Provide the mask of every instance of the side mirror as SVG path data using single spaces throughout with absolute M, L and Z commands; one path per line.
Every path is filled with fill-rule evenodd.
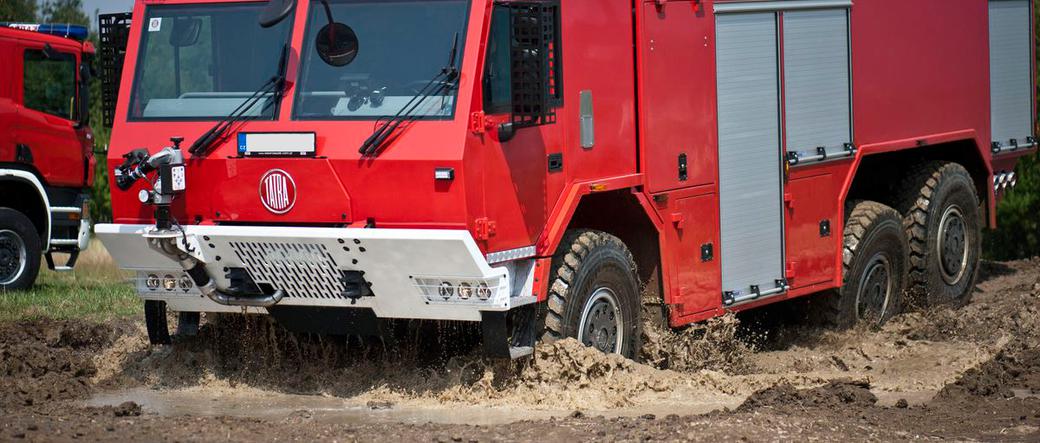
M 359 48 L 359 42 L 356 33 L 348 26 L 342 23 L 332 22 L 322 27 L 316 36 L 315 47 L 321 59 L 326 63 L 332 66 L 340 67 L 349 64 L 356 58 Z
M 264 28 L 269 28 L 279 23 L 288 17 L 292 12 L 295 6 L 295 0 L 269 0 L 267 5 L 261 13 L 258 21 L 260 26 Z
M 506 122 L 498 125 L 497 132 L 498 140 L 501 142 L 507 142 L 511 140 L 515 137 L 516 133 L 516 126 L 511 122 Z
M 173 28 L 168 42 L 174 47 L 187 47 L 195 45 L 198 41 L 202 27 L 202 23 L 201 19 L 195 18 L 176 18 L 173 22 Z

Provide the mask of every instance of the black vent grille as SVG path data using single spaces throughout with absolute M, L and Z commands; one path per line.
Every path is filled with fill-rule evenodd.
M 115 13 L 113 14 L 100 14 L 98 18 L 100 35 L 99 61 L 102 84 L 102 100 L 103 122 L 106 127 L 111 127 L 113 123 L 116 104 L 126 51 L 132 17 L 131 13 Z
M 558 0 L 545 2 L 513 2 L 508 4 L 512 10 L 513 41 L 511 51 L 512 64 L 513 124 L 520 127 L 556 123 L 556 107 L 560 105 L 562 96 L 561 51 L 557 26 L 560 8 Z

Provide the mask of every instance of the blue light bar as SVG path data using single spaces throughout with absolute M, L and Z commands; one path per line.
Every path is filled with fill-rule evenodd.
M 28 31 L 37 32 L 83 41 L 88 37 L 89 32 L 87 27 L 79 25 L 63 24 L 44 24 L 22 23 L 0 23 L 0 26 Z

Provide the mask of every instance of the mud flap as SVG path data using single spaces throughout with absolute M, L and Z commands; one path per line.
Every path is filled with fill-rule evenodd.
M 171 344 L 166 315 L 167 307 L 165 301 L 151 300 L 146 300 L 144 308 L 147 332 L 150 344 L 155 345 L 167 345 Z
M 278 324 L 293 332 L 302 333 L 311 333 L 327 335 L 354 335 L 380 337 L 385 339 L 393 336 L 389 331 L 386 321 L 379 319 L 371 308 L 341 308 L 286 305 L 277 305 L 266 309 Z
M 502 358 L 515 359 L 532 355 L 537 335 L 536 321 L 537 317 L 536 304 L 530 304 L 507 311 L 481 311 L 481 325 L 484 354 L 492 358 Z

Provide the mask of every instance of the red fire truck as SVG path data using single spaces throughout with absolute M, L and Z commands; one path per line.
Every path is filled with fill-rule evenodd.
M 636 355 L 643 321 L 658 316 L 674 327 L 809 294 L 813 311 L 841 327 L 859 320 L 881 323 L 902 309 L 904 291 L 928 304 L 968 302 L 978 273 L 981 229 L 996 225 L 994 206 L 1001 192 L 1014 185 L 1015 159 L 1035 151 L 1034 34 L 1029 0 L 797 0 L 775 1 L 669 0 L 377 0 L 245 1 L 143 0 L 117 22 L 129 27 L 124 75 L 108 87 L 119 89 L 108 167 L 112 171 L 114 224 L 98 225 L 96 231 L 122 267 L 135 271 L 153 343 L 167 342 L 166 309 L 182 312 L 180 327 L 197 326 L 199 312 L 266 313 L 290 329 L 331 334 L 379 334 L 395 318 L 480 322 L 486 353 L 514 357 L 530 352 L 536 340 L 572 337 L 605 352 Z
M 89 123 L 89 82 L 92 76 L 91 62 L 95 52 L 93 45 L 85 40 L 88 30 L 83 26 L 15 23 L 1 23 L 0 28 L 0 112 L 0 291 L 25 289 L 33 284 L 38 274 L 42 254 L 51 270 L 71 270 L 80 251 L 88 246 L 90 227 L 87 191 L 92 184 L 94 175 L 93 136 Z M 55 263 L 53 253 L 70 254 L 65 265 Z

